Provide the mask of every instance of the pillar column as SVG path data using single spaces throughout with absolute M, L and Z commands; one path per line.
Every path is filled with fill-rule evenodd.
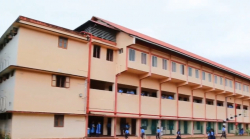
M 113 119 L 112 117 L 111 124 L 111 136 L 116 136 L 116 133 L 117 125 L 115 125 L 116 123 L 116 117 L 114 117 Z M 116 129 L 115 130 L 115 128 L 116 128 Z
M 141 119 L 136 119 L 136 136 L 140 137 L 141 123 Z
M 108 133 L 107 129 L 108 117 L 104 117 L 103 126 L 103 135 L 107 135 Z

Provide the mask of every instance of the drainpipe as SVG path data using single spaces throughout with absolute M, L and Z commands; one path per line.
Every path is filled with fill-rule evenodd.
M 86 108 L 86 119 L 85 124 L 86 122 L 85 136 L 87 136 L 88 128 L 88 122 L 89 106 L 89 101 L 90 85 L 91 65 L 92 48 L 92 35 L 91 33 L 87 33 L 87 32 L 82 31 L 79 33 L 82 33 L 87 36 L 87 39 L 89 36 L 89 50 L 88 65 L 88 70 L 87 77 L 88 75 L 87 80 L 87 93 Z

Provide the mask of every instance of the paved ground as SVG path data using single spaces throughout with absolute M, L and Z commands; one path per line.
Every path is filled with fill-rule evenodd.
M 250 139 L 250 136 L 235 136 L 233 137 L 227 137 L 227 139 Z M 206 138 L 185 138 L 188 139 L 208 139 Z M 220 139 L 220 137 L 216 137 L 216 139 Z M 223 137 L 222 139 L 224 139 Z

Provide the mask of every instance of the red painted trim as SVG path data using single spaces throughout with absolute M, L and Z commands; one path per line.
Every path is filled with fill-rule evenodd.
M 142 52 L 147 54 L 151 53 L 146 51 L 130 46 L 128 46 L 128 48 L 133 49 L 137 51 Z
M 178 114 L 179 106 L 178 104 L 179 100 L 179 87 L 177 85 L 177 91 L 176 95 L 177 95 L 176 99 L 177 107 L 177 118 L 179 115 L 178 116 L 179 112 Z
M 237 104 L 235 103 L 236 99 L 237 98 L 234 98 L 235 110 L 235 116 L 237 114 L 236 110 Z M 237 117 L 235 117 L 235 123 L 237 122 Z M 235 124 L 235 129 L 237 129 L 237 125 Z
M 171 61 L 179 64 L 185 65 L 187 63 L 182 62 L 184 63 L 174 60 Z
M 193 114 L 193 90 L 191 90 L 191 95 L 192 99 L 191 106 L 192 104 L 191 109 L 191 113 L 192 111 L 191 117 L 193 118 L 194 117 Z
M 139 96 L 139 116 L 141 116 L 141 96 L 142 98 L 141 93 L 141 79 L 139 79 L 139 94 L 138 92 Z
M 169 58 L 155 54 L 152 53 L 152 55 L 160 58 L 169 60 Z
M 201 70 L 201 69 L 187 64 L 187 66 L 193 68 L 194 69 Z
M 162 94 L 161 89 L 161 82 L 159 85 L 159 100 L 160 98 L 159 105 L 159 114 L 161 118 L 161 98 Z
M 186 80 L 188 83 L 188 71 L 189 73 L 187 64 L 185 64 L 186 70 L 185 75 L 186 73 Z
M 117 112 L 117 91 L 118 93 L 117 89 L 118 91 L 117 84 L 119 74 L 116 74 L 115 81 L 115 116 Z
M 126 70 L 128 70 L 128 55 L 129 55 L 128 51 L 128 47 L 126 47 Z
M 116 45 L 114 46 L 118 45 L 114 42 L 103 39 L 95 36 L 93 36 L 93 39 L 99 40 L 103 42 L 108 43 L 112 45 Z
M 169 72 L 169 76 L 171 79 L 172 75 L 172 63 L 171 56 L 170 54 L 169 65 L 169 69 L 170 67 Z
M 206 92 L 204 92 L 204 99 L 205 111 L 204 110 L 205 115 L 204 116 L 206 120 Z

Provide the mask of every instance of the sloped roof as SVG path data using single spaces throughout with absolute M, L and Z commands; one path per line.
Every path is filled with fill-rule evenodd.
M 93 16 L 91 20 L 94 21 L 100 20 L 101 21 L 119 30 L 131 35 L 141 38 L 146 40 L 157 44 L 171 49 L 188 56 L 199 60 L 205 63 L 207 63 L 218 68 L 222 69 L 242 77 L 247 79 L 250 80 L 250 76 L 242 73 L 233 69 L 230 68 L 223 65 L 210 60 L 195 54 L 185 50 L 172 45 L 154 38 L 151 37 L 135 31 L 122 26 L 111 22 L 101 18 Z

